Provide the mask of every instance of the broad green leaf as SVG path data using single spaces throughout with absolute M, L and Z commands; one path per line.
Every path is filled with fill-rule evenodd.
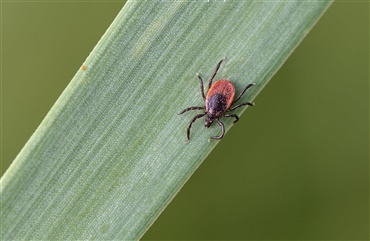
M 243 97 L 242 101 L 252 101 L 330 4 L 330 1 L 277 1 L 265 2 L 253 1 L 207 2 L 173 1 L 167 2 L 145 1 L 133 1 L 127 3 L 63 93 L 7 171 L 1 179 L 1 239 L 61 239 L 139 239 L 218 142 L 208 138 L 221 132 L 216 123 L 207 130 L 201 120 L 194 123 L 190 142 L 186 143 L 186 128 L 191 118 L 202 111 L 194 111 L 178 116 L 180 110 L 187 107 L 203 105 L 198 80 L 194 74 L 198 72 L 207 81 L 220 59 L 226 58 L 216 77 L 230 80 L 234 83 L 238 93 L 249 83 L 257 83 Z M 230 129 L 232 119 L 223 118 L 226 128 Z M 244 108 L 234 112 L 241 114 Z

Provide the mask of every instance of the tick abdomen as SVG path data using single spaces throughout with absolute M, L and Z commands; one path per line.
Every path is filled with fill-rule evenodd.
M 213 115 L 218 116 L 222 114 L 224 112 L 232 105 L 234 98 L 235 93 L 235 89 L 233 85 L 230 81 L 226 80 L 219 80 L 213 84 L 207 94 L 206 101 L 206 111 Z

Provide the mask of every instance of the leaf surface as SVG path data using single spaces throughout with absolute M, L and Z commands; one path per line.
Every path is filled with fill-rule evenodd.
M 217 141 L 208 142 L 209 136 L 219 135 L 221 129 L 215 124 L 206 130 L 202 121 L 198 121 L 193 124 L 190 143 L 186 143 L 186 128 L 191 118 L 202 111 L 188 112 L 178 117 L 178 112 L 186 107 L 204 105 L 195 73 L 199 72 L 204 80 L 208 80 L 219 60 L 226 58 L 216 77 L 230 80 L 234 83 L 238 94 L 248 83 L 256 83 L 241 100 L 251 102 L 326 9 L 332 1 L 308 1 L 270 2 L 246 1 L 216 2 L 211 3 L 179 1 L 170 2 L 130 1 L 124 7 L 63 93 L 7 171 L 1 179 L 1 239 L 139 239 L 205 158 L 216 145 Z M 225 118 L 224 122 L 227 129 L 231 126 L 232 118 Z M 234 113 L 242 114 L 240 109 Z

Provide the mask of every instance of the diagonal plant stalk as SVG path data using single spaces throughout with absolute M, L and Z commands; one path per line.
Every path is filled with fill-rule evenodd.
M 200 72 L 205 79 L 211 74 L 217 62 L 226 56 L 225 62 L 221 67 L 216 78 L 226 78 L 234 82 L 238 93 L 249 83 L 256 82 L 256 86 L 248 90 L 248 96 L 242 100 L 252 100 L 268 81 L 331 3 L 327 1 L 307 2 L 303 1 L 275 2 L 240 1 L 211 3 L 179 1 L 162 3 L 149 1 L 133 1 L 126 4 L 73 79 L 7 171 L 1 179 L 1 240 L 18 239 L 139 239 L 209 153 L 216 146 L 217 141 L 208 142 L 209 136 L 220 134 L 217 124 L 206 130 L 201 121 L 194 123 L 190 142 L 186 144 L 186 127 L 193 114 L 176 115 L 184 107 L 202 105 L 198 81 L 194 73 Z M 232 120 L 225 120 L 225 127 L 229 128 Z

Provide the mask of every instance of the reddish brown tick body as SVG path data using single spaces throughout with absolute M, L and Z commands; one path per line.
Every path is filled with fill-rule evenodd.
M 248 84 L 237 98 L 234 101 L 235 93 L 235 87 L 230 81 L 226 80 L 219 80 L 213 84 L 211 84 L 223 60 L 221 60 L 218 64 L 212 76 L 209 81 L 207 96 L 204 95 L 204 88 L 203 81 L 199 74 L 197 74 L 200 81 L 201 92 L 203 99 L 205 102 L 205 106 L 196 106 L 187 108 L 181 111 L 179 114 L 182 114 L 190 110 L 198 110 L 205 109 L 204 113 L 196 115 L 191 121 L 188 126 L 187 131 L 187 137 L 189 141 L 190 135 L 190 129 L 194 121 L 199 118 L 206 116 L 205 123 L 205 127 L 210 127 L 212 123 L 216 120 L 218 124 L 221 128 L 221 136 L 212 136 L 211 139 L 219 140 L 223 138 L 225 130 L 223 123 L 218 118 L 222 116 L 227 117 L 231 117 L 235 118 L 234 123 L 236 123 L 239 119 L 236 114 L 227 114 L 225 113 L 236 109 L 242 106 L 246 105 L 253 106 L 253 104 L 249 102 L 244 102 L 233 107 L 231 106 L 235 103 L 240 99 L 247 89 L 256 84 Z

